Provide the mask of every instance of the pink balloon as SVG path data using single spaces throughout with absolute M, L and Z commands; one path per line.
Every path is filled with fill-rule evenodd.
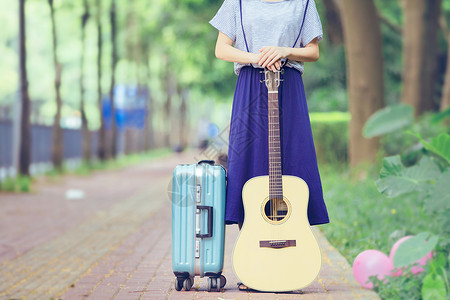
M 372 250 L 366 250 L 360 253 L 355 259 L 353 265 L 353 273 L 355 278 L 363 287 L 372 289 L 373 284 L 367 282 L 370 276 L 377 276 L 381 280 L 393 270 L 393 265 L 391 260 L 385 254 L 380 251 L 371 249 Z
M 416 274 L 420 273 L 424 271 L 423 267 L 427 262 L 427 260 L 432 258 L 433 254 L 431 250 L 427 255 L 416 261 L 415 263 L 419 264 L 418 265 L 411 268 L 411 270 L 412 274 Z M 393 246 L 390 252 L 390 253 L 389 257 L 393 264 L 393 262 L 394 256 L 399 246 L 405 241 L 414 236 L 410 235 L 402 238 L 397 241 Z M 402 272 L 401 268 L 397 268 L 399 269 L 394 270 L 392 276 L 399 276 L 403 273 Z

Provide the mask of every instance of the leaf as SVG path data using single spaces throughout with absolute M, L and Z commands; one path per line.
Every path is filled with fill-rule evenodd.
M 441 300 L 439 299 L 445 300 L 446 296 L 446 289 L 444 281 L 442 277 L 438 275 L 436 275 L 428 274 L 424 279 L 422 287 L 422 292 L 421 290 L 423 300 Z
M 365 138 L 370 138 L 393 132 L 403 128 L 413 123 L 413 109 L 411 106 L 404 104 L 398 104 L 400 105 L 389 106 L 378 111 L 373 114 L 368 120 L 365 125 L 363 129 L 363 134 Z
M 443 158 L 449 165 L 450 163 L 450 135 L 446 133 L 442 133 L 437 137 L 432 138 L 431 137 L 430 142 L 424 141 L 426 140 L 421 139 L 422 144 L 423 144 L 425 149 Z
M 431 121 L 433 123 L 439 123 L 446 119 L 446 118 L 450 117 L 450 107 L 449 107 L 445 110 L 437 113 L 432 116 Z
M 429 188 L 429 183 L 439 177 L 441 173 L 438 167 L 430 158 L 425 156 L 420 160 L 418 164 L 407 168 L 404 167 L 400 160 L 400 156 L 395 156 L 391 157 L 383 158 L 383 167 L 380 173 L 380 178 L 375 182 L 377 187 L 380 192 L 385 194 L 388 197 L 395 197 L 399 195 L 415 191 L 425 190 L 425 189 Z
M 438 240 L 438 236 L 428 236 L 431 235 L 427 232 L 422 232 L 411 238 L 403 242 L 398 248 L 394 255 L 393 262 L 395 268 L 407 266 L 414 263 L 418 260 L 425 256 L 434 249 L 436 245 Z
M 395 155 L 397 156 L 392 156 L 384 158 L 382 162 L 383 166 L 381 171 L 380 172 L 380 177 L 383 178 L 388 176 L 399 175 L 401 174 L 401 172 L 404 168 L 403 163 L 402 165 L 401 159 L 399 155 Z
M 432 213 L 445 210 L 450 209 L 450 190 L 449 186 L 450 182 L 450 168 L 448 168 L 437 180 L 431 190 L 429 198 L 425 201 L 425 208 L 428 213 Z
M 445 268 L 447 263 L 445 255 L 441 252 L 438 252 L 437 255 L 434 256 L 430 264 L 429 271 L 428 269 L 428 274 L 444 276 Z

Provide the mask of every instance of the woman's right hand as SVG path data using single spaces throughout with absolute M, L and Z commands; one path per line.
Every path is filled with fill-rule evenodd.
M 251 63 L 259 65 L 260 64 L 258 64 L 260 60 L 264 54 L 262 53 L 252 53 L 252 61 Z M 279 60 L 277 61 L 271 65 L 267 67 L 270 70 L 274 72 L 275 72 L 281 68 L 281 60 Z

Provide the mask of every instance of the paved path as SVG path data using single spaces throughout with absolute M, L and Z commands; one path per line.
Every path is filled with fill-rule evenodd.
M 219 293 L 206 291 L 206 278 L 196 278 L 193 290 L 177 292 L 173 289 L 174 277 L 171 268 L 170 202 L 167 195 L 167 190 L 173 169 L 178 163 L 192 163 L 196 153 L 186 153 L 148 162 L 118 170 L 97 172 L 88 176 L 66 176 L 55 181 L 39 179 L 32 194 L 0 194 L 0 295 L 0 299 L 215 299 L 379 299 L 373 292 L 363 289 L 354 281 L 349 264 L 327 241 L 320 231 L 314 230 L 322 250 L 323 264 L 320 275 L 314 283 L 301 291 L 289 293 L 263 293 L 239 291 L 236 286 L 237 280 L 231 269 L 230 255 L 238 232 L 236 226 L 227 226 L 226 241 L 226 254 L 224 272 L 228 282 L 224 290 Z M 85 195 L 82 199 L 70 200 L 65 197 L 68 189 L 82 189 Z

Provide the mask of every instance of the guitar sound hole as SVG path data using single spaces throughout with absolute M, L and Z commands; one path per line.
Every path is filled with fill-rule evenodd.
M 288 215 L 289 210 L 288 205 L 283 199 L 279 198 L 274 198 L 272 199 L 267 201 L 264 207 L 264 211 L 265 215 L 270 221 L 277 222 L 281 222 L 285 220 L 285 219 Z

